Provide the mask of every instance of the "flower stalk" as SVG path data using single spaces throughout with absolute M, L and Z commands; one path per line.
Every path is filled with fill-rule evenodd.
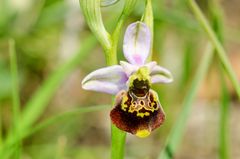
M 128 62 L 120 61 L 120 65 L 113 65 L 96 70 L 86 76 L 82 82 L 82 87 L 87 90 L 91 90 L 116 95 L 114 106 L 110 114 L 111 120 L 114 125 L 112 125 L 112 158 L 117 159 L 121 159 L 123 155 L 125 140 L 126 136 L 126 132 L 133 134 L 139 137 L 146 137 L 163 123 L 165 119 L 165 114 L 155 91 L 151 89 L 151 85 L 157 83 L 170 83 L 173 79 L 170 71 L 160 66 L 155 62 L 146 63 L 150 51 L 151 43 L 151 35 L 150 30 L 146 24 L 142 22 L 136 22 L 129 25 L 126 30 L 124 37 L 123 48 L 124 55 Z
M 128 16 L 133 9 L 137 1 L 135 0 L 131 0 L 125 1 L 125 5 L 114 31 L 110 36 L 104 27 L 100 11 L 100 0 L 91 0 L 91 3 L 96 2 L 95 4 L 88 4 L 86 0 L 80 0 L 80 4 L 90 28 L 104 48 L 106 61 L 108 67 L 102 68 L 94 71 L 85 77 L 82 82 L 82 87 L 87 90 L 91 90 L 116 95 L 114 106 L 110 114 L 111 119 L 113 123 L 111 127 L 112 135 L 112 146 L 111 159 L 122 159 L 124 155 L 124 149 L 126 134 L 128 132 L 140 137 L 147 137 L 151 132 L 162 124 L 165 118 L 165 114 L 159 101 L 157 93 L 151 89 L 151 85 L 155 83 L 169 83 L 173 80 L 170 72 L 166 69 L 160 66 L 155 62 L 146 63 L 147 59 L 151 59 L 152 54 L 153 32 L 153 17 L 151 0 L 146 0 L 146 7 L 142 22 L 131 23 L 125 32 L 123 48 L 124 55 L 128 62 L 122 61 L 117 66 L 117 48 L 120 35 L 123 25 Z M 90 14 L 93 12 L 100 12 L 97 14 Z M 103 34 L 99 33 L 99 30 L 103 30 Z M 100 41 L 105 39 L 108 42 Z
M 148 57 L 148 61 L 151 61 L 152 60 L 153 44 L 154 34 L 154 30 L 153 26 L 154 26 L 153 16 L 152 1 L 153 0 L 146 0 L 146 4 L 145 11 L 143 19 L 144 23 L 148 26 L 151 32 L 151 47 L 150 52 Z

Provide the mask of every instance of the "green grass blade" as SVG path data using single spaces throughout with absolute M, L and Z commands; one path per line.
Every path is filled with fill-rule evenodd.
M 21 128 L 24 129 L 34 123 L 42 113 L 50 100 L 60 85 L 73 69 L 75 69 L 78 65 L 93 48 L 96 44 L 96 39 L 91 36 L 90 36 L 82 43 L 81 47 L 78 51 L 74 57 L 73 57 L 67 62 L 58 68 L 57 71 L 52 74 L 43 84 L 39 89 L 33 96 L 27 104 L 22 116 Z
M 78 65 L 94 47 L 96 44 L 96 40 L 93 36 L 89 36 L 84 42 L 83 40 L 81 47 L 77 52 L 74 57 L 73 57 L 68 61 L 59 67 L 42 85 L 25 106 L 25 110 L 23 112 L 21 118 L 21 122 L 20 119 L 17 123 L 19 126 L 19 130 L 21 134 L 27 133 L 30 129 L 31 125 L 36 121 L 43 112 L 47 106 L 50 100 L 60 85 L 73 69 L 75 69 Z M 3 146 L 0 150 L 0 158 L 2 159 L 3 151 L 11 151 L 9 148 L 9 142 L 10 144 L 13 137 L 14 139 L 14 134 L 10 133 L 5 141 Z
M 2 159 L 7 158 L 11 153 L 15 151 L 15 147 L 11 147 L 15 144 L 19 142 L 19 140 L 23 140 L 25 138 L 30 136 L 39 131 L 44 129 L 45 128 L 62 120 L 66 120 L 68 118 L 76 116 L 80 114 L 85 113 L 98 111 L 109 108 L 111 107 L 108 105 L 95 105 L 97 106 L 93 106 L 83 107 L 70 111 L 59 114 L 49 118 L 40 123 L 27 132 L 21 133 L 21 135 L 18 139 L 16 136 L 11 136 L 13 137 L 9 139 L 7 145 L 5 145 L 4 149 L 1 150 L 0 157 Z
M 186 30 L 189 32 L 199 32 L 200 30 L 200 28 L 196 20 L 192 19 L 189 15 L 181 11 L 177 10 L 172 10 L 174 9 L 169 10 L 169 8 L 165 8 L 162 6 L 158 6 L 160 5 L 156 6 L 155 7 L 154 9 L 156 14 L 153 15 L 155 15 L 154 20 L 159 23 L 163 23 L 164 24 L 173 26 L 178 28 L 179 29 Z
M 228 56 L 227 58 L 226 53 L 222 45 L 214 32 L 211 28 L 208 22 L 204 16 L 198 5 L 196 4 L 195 0 L 188 0 L 190 8 L 191 8 L 196 17 L 196 18 L 199 22 L 206 33 L 212 44 L 215 48 L 218 54 L 218 56 L 227 74 L 233 85 L 236 90 L 237 94 L 240 100 L 240 84 L 229 61 Z
M 196 51 L 195 47 L 194 43 L 196 43 L 192 40 L 187 40 L 185 43 L 184 49 L 183 52 L 184 53 L 183 58 L 183 66 L 182 77 L 180 81 L 180 90 L 183 90 L 189 82 L 190 78 L 191 79 L 194 68 L 194 63 L 195 63 L 194 59 L 196 55 L 195 54 L 195 49 Z
M 228 92 L 226 82 L 224 78 L 223 71 L 224 71 L 220 65 L 219 66 L 219 71 L 221 82 L 221 107 L 220 112 L 219 131 L 219 158 L 222 159 L 228 159 L 229 157 L 229 146 L 230 146 L 228 142 L 229 129 L 228 125 L 229 121 L 230 100 L 230 96 Z M 212 27 L 216 34 L 220 42 L 222 43 L 224 42 L 223 27 L 224 26 L 222 9 L 219 4 L 219 2 L 214 0 L 215 1 L 209 1 L 209 6 L 208 6 L 212 24 Z
M 230 115 L 229 117 L 230 105 L 230 98 L 229 93 L 227 89 L 225 80 L 224 79 L 223 75 L 222 74 L 221 81 L 222 91 L 221 100 L 221 104 L 220 119 L 219 136 L 219 158 L 222 159 L 229 159 L 229 144 L 228 140 L 229 132 L 229 123 Z
M 212 59 L 214 53 L 213 49 L 211 45 L 208 45 L 207 49 L 203 56 L 204 56 L 197 71 L 190 88 L 187 94 L 184 99 L 183 104 L 182 111 L 175 125 L 171 131 L 170 134 L 167 139 L 166 144 L 166 145 L 160 154 L 159 159 L 171 159 L 175 153 L 183 135 L 186 125 L 191 109 L 192 104 L 202 81 L 206 75 L 208 69 Z
M 95 105 L 97 106 L 93 106 L 83 107 L 70 111 L 59 114 L 54 116 L 50 118 L 45 120 L 34 127 L 32 129 L 25 137 L 26 137 L 39 131 L 49 126 L 62 120 L 65 120 L 70 117 L 76 116 L 80 114 L 99 111 L 102 110 L 111 108 L 110 107 L 110 105 Z
M 13 104 L 12 102 L 13 116 L 13 133 L 17 139 L 18 138 L 19 138 L 21 134 L 20 135 L 18 123 L 20 118 L 19 119 L 20 113 L 20 101 L 19 92 L 18 75 L 17 60 L 15 48 L 15 42 L 12 38 L 11 40 L 9 40 L 10 59 L 11 72 L 11 76 L 12 80 L 11 79 L 12 85 L 12 96 Z M 17 140 L 19 141 L 15 144 L 16 149 L 15 153 L 14 158 L 19 159 L 21 154 L 21 140 Z

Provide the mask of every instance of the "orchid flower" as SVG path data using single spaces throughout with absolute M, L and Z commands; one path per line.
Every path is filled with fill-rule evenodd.
M 163 123 L 165 119 L 165 114 L 159 100 L 158 95 L 155 91 L 151 89 L 151 85 L 157 83 L 169 83 L 173 81 L 170 71 L 160 66 L 155 62 L 145 63 L 149 54 L 151 45 L 151 33 L 147 25 L 141 22 L 135 22 L 128 26 L 124 36 L 123 49 L 124 55 L 128 62 L 124 61 L 120 61 L 120 65 L 115 65 L 101 68 L 92 72 L 83 79 L 82 84 L 83 89 L 96 91 L 116 95 L 115 104 L 110 114 L 112 123 L 122 130 L 134 134 L 139 137 L 146 137 L 155 129 Z

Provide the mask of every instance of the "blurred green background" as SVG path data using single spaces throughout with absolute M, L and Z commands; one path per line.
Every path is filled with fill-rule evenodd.
M 111 109 L 111 96 L 99 93 L 82 90 L 81 81 L 85 75 L 98 68 L 106 66 L 103 51 L 86 24 L 80 9 L 78 0 L 0 0 L 0 149 L 6 145 L 8 136 L 13 130 L 14 114 L 13 116 L 12 81 L 10 66 L 10 50 L 9 39 L 14 39 L 17 59 L 20 101 L 20 116 L 17 124 L 29 125 L 27 132 L 58 114 L 65 114 L 55 120 L 50 124 L 39 129 L 28 135 L 20 142 L 20 146 L 12 146 L 7 148 L 10 153 L 7 158 L 15 158 L 10 151 L 15 151 L 16 147 L 21 159 L 105 159 L 110 157 L 110 122 L 109 113 Z M 154 18 L 154 44 L 153 59 L 171 71 L 174 77 L 174 83 L 166 85 L 157 85 L 153 88 L 159 93 L 159 97 L 168 118 L 162 127 L 153 132 L 149 138 L 141 139 L 129 134 L 126 143 L 126 159 L 156 159 L 165 144 L 168 134 L 181 113 L 182 102 L 188 91 L 206 47 L 207 41 L 206 35 L 198 24 L 185 1 L 181 0 L 153 0 Z M 225 158 L 240 159 L 240 114 L 240 105 L 235 92 L 230 82 L 222 75 L 218 60 L 215 56 L 207 74 L 194 101 L 184 134 L 174 158 L 179 159 L 208 159 L 223 158 L 221 153 L 226 151 Z M 240 80 L 240 0 L 217 0 L 212 4 L 212 0 L 199 0 L 198 3 L 214 28 L 225 47 L 232 65 L 236 74 Z M 124 1 L 120 1 L 114 5 L 102 8 L 103 18 L 107 29 L 111 32 L 122 10 Z M 124 29 L 129 24 L 140 19 L 144 9 L 144 1 L 138 1 L 137 5 L 126 23 Z M 36 94 L 41 89 L 46 91 L 41 93 L 47 96 L 45 100 L 39 100 L 34 113 L 26 113 L 28 117 L 23 116 L 27 106 L 35 107 L 31 102 Z M 118 50 L 118 58 L 124 61 L 121 39 Z M 222 84 L 223 78 L 226 82 L 226 94 L 222 95 Z M 45 89 L 47 81 L 52 81 L 51 85 L 55 89 Z M 82 108 L 87 108 L 100 105 L 83 113 Z M 221 132 L 226 132 L 227 136 L 222 136 L 224 141 L 221 141 Z M 221 150 L 221 142 L 228 150 Z M 225 100 L 227 108 L 221 107 Z M 215 12 L 219 16 L 216 23 Z M 227 116 L 222 118 L 222 112 Z M 220 126 L 225 122 L 225 127 Z

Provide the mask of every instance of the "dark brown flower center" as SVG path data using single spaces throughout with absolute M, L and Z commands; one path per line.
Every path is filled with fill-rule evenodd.
M 129 89 L 129 91 L 138 97 L 143 97 L 148 93 L 150 88 L 149 81 L 147 80 L 141 80 L 135 79 L 133 82 L 132 88 L 131 86 Z

